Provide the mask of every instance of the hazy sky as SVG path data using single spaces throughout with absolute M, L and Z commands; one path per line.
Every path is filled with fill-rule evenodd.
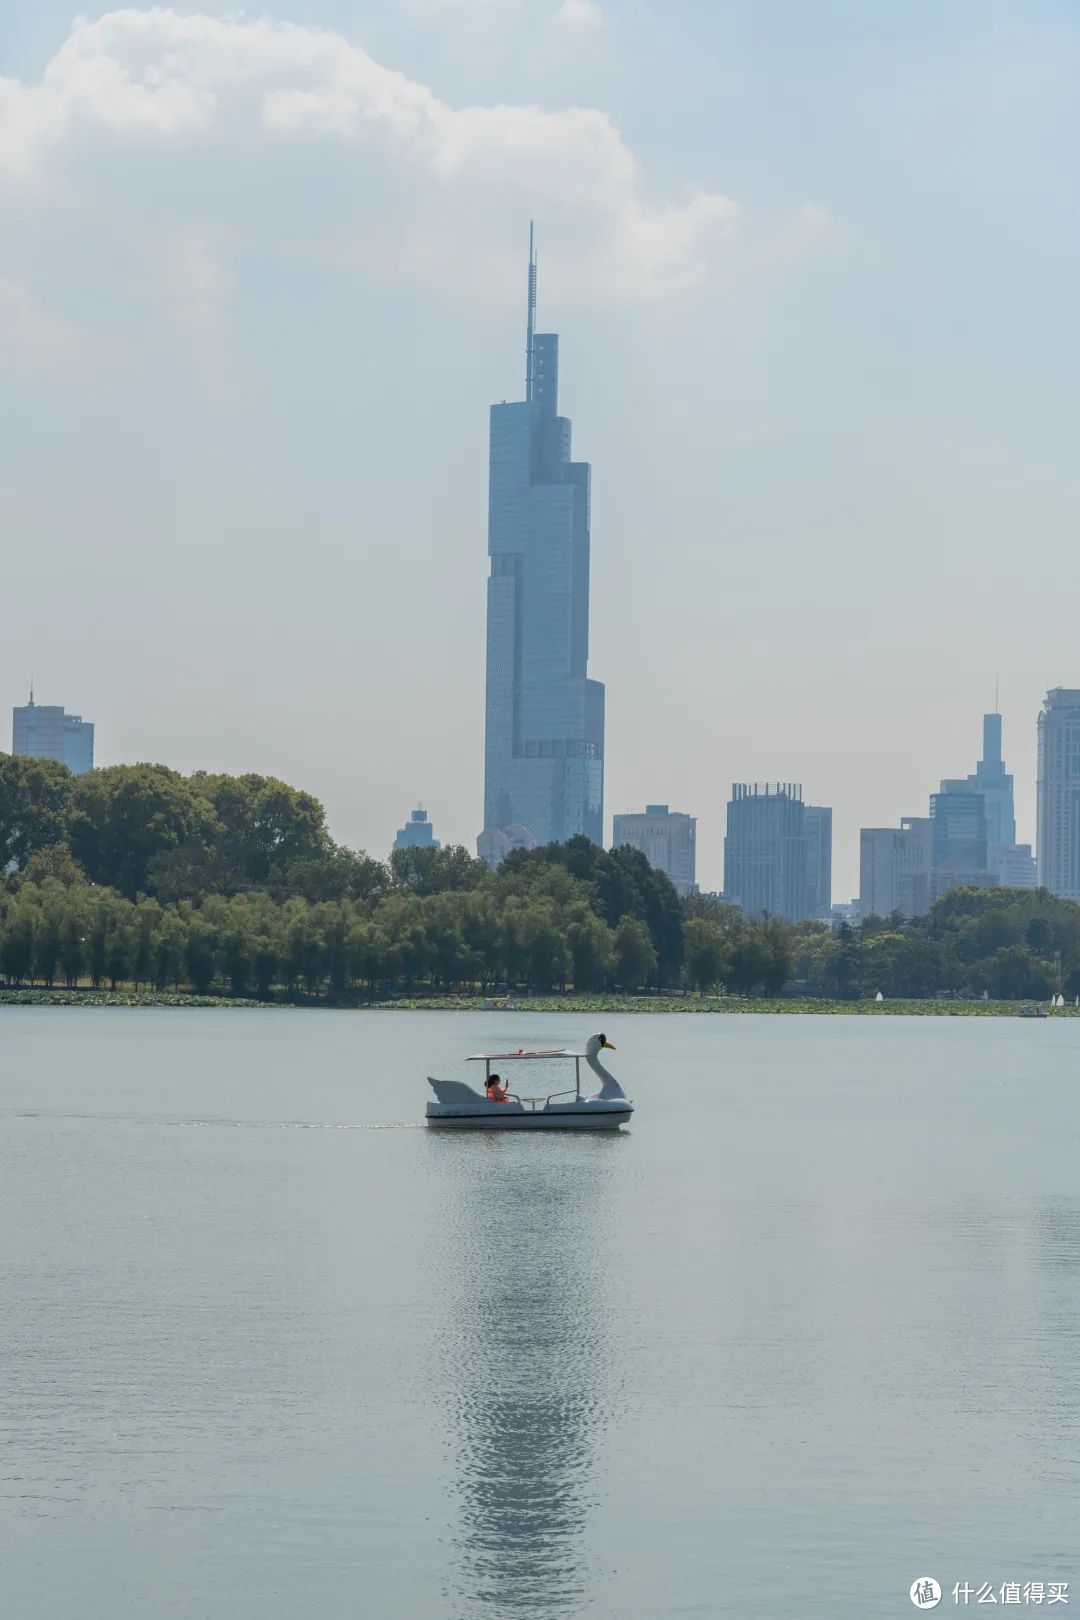
M 60 702 L 97 722 L 98 759 L 278 774 L 321 795 L 337 838 L 381 854 L 420 800 L 442 839 L 473 844 L 481 820 L 487 405 L 520 395 L 528 217 L 538 221 L 541 327 L 562 333 L 562 407 L 574 420 L 575 454 L 594 463 L 591 674 L 607 683 L 607 814 L 664 799 L 699 816 L 699 880 L 720 887 L 725 804 L 733 779 L 784 778 L 835 809 L 835 898 L 857 891 L 858 827 L 922 813 L 939 778 L 969 772 L 1000 673 L 1007 759 L 1017 778 L 1019 837 L 1033 837 L 1035 713 L 1048 685 L 1080 685 L 1076 578 L 1080 491 L 1077 296 L 1080 15 L 1067 0 L 487 0 L 282 0 L 272 15 L 221 5 L 122 10 L 41 0 L 0 11 L 0 436 L 4 517 L 0 702 Z

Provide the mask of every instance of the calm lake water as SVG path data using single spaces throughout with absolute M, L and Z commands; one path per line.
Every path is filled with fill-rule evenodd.
M 617 1137 L 441 1134 L 420 1129 L 429 1071 L 453 1078 L 471 1049 L 583 1040 L 598 1021 L 523 1015 L 26 1009 L 0 1008 L 0 1206 L 3 1295 L 0 1442 L 0 1611 L 18 1620 L 482 1620 L 666 1620 L 667 1616 L 864 1617 L 914 1614 L 907 1590 L 916 1577 L 952 1585 L 1065 1580 L 1080 1604 L 1076 1527 L 1080 1468 L 1080 1021 L 699 1016 L 607 1019 L 614 1068 L 639 1107 L 632 1129 Z

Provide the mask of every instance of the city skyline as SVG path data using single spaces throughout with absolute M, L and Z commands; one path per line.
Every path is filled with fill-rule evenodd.
M 16 703 L 31 669 L 103 727 L 97 758 L 276 774 L 319 792 L 341 841 L 380 852 L 418 790 L 432 803 L 442 839 L 472 847 L 482 818 L 484 432 L 491 400 L 520 398 L 518 258 L 529 217 L 540 223 L 546 307 L 557 313 L 577 441 L 597 469 L 590 653 L 607 685 L 605 799 L 620 812 L 658 796 L 698 816 L 698 882 L 722 887 L 723 806 L 732 780 L 790 776 L 834 808 L 835 899 L 858 892 L 858 828 L 889 823 L 968 757 L 969 716 L 988 710 L 999 670 L 1020 841 L 1035 842 L 1035 716 L 1049 686 L 1078 682 L 1069 596 L 1046 582 L 1071 577 L 1080 491 L 1070 419 L 1075 335 L 1062 323 L 1078 227 L 1052 200 L 1069 190 L 1080 19 L 1046 11 L 1011 19 L 1000 5 L 894 8 L 871 30 L 849 8 L 731 5 L 594 5 L 595 27 L 570 27 L 558 0 L 483 5 L 287 0 L 274 22 L 204 0 L 190 11 L 101 10 L 73 28 L 73 5 L 44 0 L 0 18 L 11 131 L 0 176 L 9 240 L 0 293 L 0 394 L 9 408 L 6 587 L 19 608 L 0 648 L 0 683 Z M 1000 232 L 1002 194 L 1021 198 L 1016 231 Z M 650 63 L 648 99 L 630 64 Z M 341 739 L 363 738 L 363 770 Z

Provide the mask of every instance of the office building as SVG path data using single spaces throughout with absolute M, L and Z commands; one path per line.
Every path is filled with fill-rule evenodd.
M 696 892 L 696 818 L 681 812 L 672 812 L 666 804 L 646 805 L 644 813 L 627 813 L 614 816 L 613 843 L 615 847 L 629 845 L 644 854 L 651 866 L 666 873 L 679 893 L 684 895 Z
M 832 809 L 828 807 L 805 805 L 803 820 L 806 843 L 806 874 L 807 894 L 805 915 L 810 918 L 825 919 L 830 915 L 832 904 L 831 888 L 832 880 Z
M 1049 691 L 1038 719 L 1037 810 L 1037 836 L 1036 851 L 1038 884 L 1056 895 L 1080 902 L 1080 690 L 1057 688 Z
M 986 808 L 983 793 L 968 790 L 963 784 L 942 783 L 942 791 L 930 796 L 931 849 L 930 901 L 956 887 L 988 887 L 996 885 L 998 879 L 989 870 Z
M 807 915 L 806 842 L 801 785 L 769 783 L 763 784 L 734 784 L 727 810 L 727 835 L 725 839 L 725 899 L 737 904 L 750 916 L 771 915 L 798 922 Z
M 874 916 L 885 918 L 897 911 L 906 918 L 923 915 L 929 908 L 932 859 L 932 823 L 929 817 L 903 817 L 899 828 L 863 828 L 860 832 L 860 888 L 858 912 L 862 920 Z
M 536 262 L 530 240 L 525 400 L 492 406 L 490 422 L 485 770 L 484 833 L 523 827 L 541 844 L 583 834 L 599 844 L 603 834 L 604 687 L 588 676 L 590 548 L 590 467 L 571 458 L 571 423 L 558 413 L 558 337 L 535 332 Z M 484 837 L 484 849 L 497 853 L 501 841 Z
M 31 689 L 28 705 L 13 707 L 13 754 L 56 761 L 65 764 L 73 774 L 81 774 L 94 768 L 94 725 L 78 716 L 67 714 L 62 706 L 37 705 Z
M 1035 872 L 1030 845 L 1016 845 L 1013 777 L 1006 772 L 1002 754 L 1002 717 L 996 711 L 983 716 L 983 756 L 977 763 L 975 772 L 962 779 L 947 779 L 941 783 L 942 792 L 976 792 L 982 797 L 985 815 L 987 847 L 986 868 L 995 883 L 1011 887 L 1035 887 Z
M 397 831 L 393 847 L 394 851 L 416 847 L 437 850 L 441 847 L 439 841 L 434 839 L 432 825 L 429 820 L 425 809 L 419 808 L 412 812 L 409 822 Z

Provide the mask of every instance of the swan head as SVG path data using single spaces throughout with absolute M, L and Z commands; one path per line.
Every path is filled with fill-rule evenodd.
M 605 1035 L 602 1033 L 589 1038 L 586 1044 L 586 1057 L 595 1058 L 600 1051 L 605 1049 L 613 1051 L 617 1049 L 608 1041 Z

